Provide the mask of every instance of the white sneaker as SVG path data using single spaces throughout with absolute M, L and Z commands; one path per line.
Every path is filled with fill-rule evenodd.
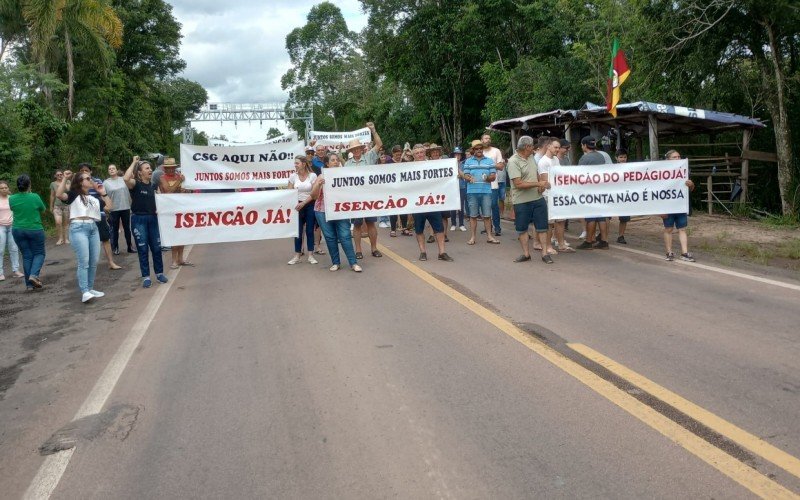
M 460 231 L 465 232 L 467 231 L 467 228 L 463 225 L 462 224 L 459 228 Z
M 450 227 L 450 231 L 454 231 L 456 230 L 456 226 L 455 225 L 451 225 Z
M 94 290 L 90 290 L 89 293 L 93 295 L 94 297 L 99 298 L 105 296 L 105 293 L 98 291 Z
M 378 225 L 378 227 L 383 228 L 388 228 L 390 227 L 388 223 L 384 222 L 380 222 Z
M 288 265 L 294 265 L 300 262 L 300 257 L 296 255 L 288 262 Z
M 308 259 L 308 263 L 311 264 L 316 264 L 319 262 L 314 258 L 313 254 L 309 254 Z
M 95 296 L 90 292 L 84 292 L 82 295 L 82 302 L 85 303 L 95 298 Z
M 337 264 L 333 264 L 329 269 L 329 271 L 334 272 L 339 270 L 340 266 Z
M 353 271 L 358 273 L 362 272 L 362 269 L 360 265 L 356 264 L 355 263 L 352 267 L 352 269 Z
M 587 234 L 586 233 L 585 229 L 584 232 L 583 230 L 579 236 L 579 239 L 585 239 Z

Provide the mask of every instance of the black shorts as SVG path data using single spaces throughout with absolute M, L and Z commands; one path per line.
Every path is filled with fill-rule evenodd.
M 101 220 L 95 222 L 98 228 L 99 236 L 101 242 L 105 242 L 110 240 L 110 228 L 106 216 L 102 214 Z

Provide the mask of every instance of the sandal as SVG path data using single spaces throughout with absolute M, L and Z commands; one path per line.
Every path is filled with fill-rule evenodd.
M 191 262 L 187 261 L 185 261 L 179 264 L 181 266 L 195 267 L 195 264 Z
M 180 266 L 177 264 L 173 264 L 169 266 L 169 268 L 175 270 L 173 269 L 178 269 Z
M 390 234 L 390 237 L 396 237 L 397 235 L 396 231 L 395 230 L 391 230 L 389 234 Z
M 433 235 L 431 235 L 427 238 L 427 242 L 430 243 L 434 243 L 435 239 Z
M 467 243 L 469 245 L 475 245 L 475 241 L 474 239 L 470 239 Z
M 378 258 L 383 256 L 383 254 L 378 250 L 373 250 L 371 253 L 372 256 Z
M 405 236 L 413 236 L 413 233 L 408 229 L 403 229 L 402 231 L 402 235 Z
M 321 248 L 319 248 L 315 250 L 314 253 L 318 255 L 325 255 L 325 251 Z
M 492 244 L 498 244 L 502 243 L 498 240 L 494 239 L 491 239 L 487 240 L 487 243 Z
M 357 252 L 355 253 L 356 259 L 363 259 L 363 253 L 361 252 Z

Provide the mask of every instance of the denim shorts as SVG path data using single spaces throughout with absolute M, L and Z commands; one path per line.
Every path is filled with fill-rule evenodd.
M 682 229 L 688 227 L 688 214 L 682 213 L 684 214 L 669 214 L 663 218 L 663 223 L 665 228 L 673 228 Z
M 592 218 L 586 218 L 585 220 L 587 223 L 592 222 L 606 222 L 610 219 L 607 217 L 596 217 Z
M 443 220 L 440 212 L 430 212 L 426 213 L 413 213 L 415 233 L 418 234 L 423 234 L 426 220 L 428 221 L 434 233 L 442 233 L 444 230 Z
M 534 225 L 536 232 L 546 232 L 548 229 L 548 220 L 547 205 L 544 197 L 534 201 L 517 204 L 514 204 L 515 222 L 515 229 L 519 234 L 527 232 L 531 223 Z
M 492 197 L 491 193 L 467 193 L 468 216 L 472 218 L 476 218 L 480 215 L 484 218 L 491 218 L 491 207 Z
M 506 197 L 506 183 L 504 182 L 499 182 L 498 185 L 498 199 L 502 201 L 504 201 Z
M 369 223 L 373 223 L 377 222 L 378 218 L 376 217 L 367 217 L 365 218 L 351 219 L 351 223 L 356 227 L 360 226 L 365 222 Z
M 630 221 L 631 220 L 631 216 L 619 216 L 618 219 L 620 223 L 625 223 Z

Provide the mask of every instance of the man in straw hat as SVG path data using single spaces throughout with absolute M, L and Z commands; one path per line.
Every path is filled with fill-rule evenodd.
M 462 170 L 462 177 L 467 183 L 466 187 L 468 211 L 471 235 L 467 245 L 474 245 L 476 241 L 477 224 L 479 213 L 484 222 L 485 231 L 487 235 L 487 243 L 500 244 L 499 240 L 492 236 L 491 225 L 492 207 L 491 209 L 492 195 L 491 184 L 496 177 L 496 165 L 492 159 L 484 156 L 484 145 L 480 139 L 472 140 L 471 146 L 472 156 L 465 161 Z
M 417 241 L 419 246 L 420 252 L 419 261 L 427 261 L 427 257 L 424 232 L 425 222 L 429 223 L 434 233 L 434 240 L 436 241 L 438 249 L 438 259 L 443 261 L 452 262 L 453 260 L 445 251 L 445 241 L 443 221 L 441 212 L 414 213 L 414 226 Z M 414 161 L 426 161 L 426 147 L 421 144 L 416 144 L 413 149 Z
M 344 167 L 373 165 L 378 163 L 378 153 L 383 145 L 382 141 L 372 122 L 368 122 L 366 126 L 370 131 L 372 136 L 373 144 L 372 148 L 368 149 L 358 138 L 351 140 L 345 152 L 347 155 L 352 154 L 352 158 L 350 158 L 345 162 Z M 366 225 L 367 233 L 369 238 L 371 249 L 371 255 L 374 257 L 382 257 L 382 253 L 377 248 L 377 217 L 367 217 L 352 220 L 353 228 L 353 238 L 355 242 L 356 258 L 363 259 L 362 244 L 362 226 Z

